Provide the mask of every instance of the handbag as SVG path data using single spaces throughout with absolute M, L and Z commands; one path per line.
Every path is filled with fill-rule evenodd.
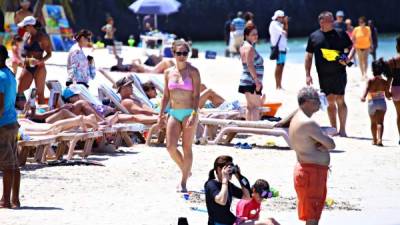
M 281 35 L 280 35 L 277 42 L 275 46 L 271 46 L 270 60 L 276 60 L 278 58 L 279 54 L 279 44 L 281 37 Z

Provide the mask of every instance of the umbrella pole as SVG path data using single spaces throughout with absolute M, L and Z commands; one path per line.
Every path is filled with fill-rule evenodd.
M 158 28 L 157 19 L 157 14 L 154 14 L 155 30 L 156 29 Z

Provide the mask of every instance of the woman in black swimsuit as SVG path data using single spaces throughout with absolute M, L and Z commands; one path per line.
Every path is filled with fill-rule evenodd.
M 38 101 L 39 104 L 45 104 L 44 91 L 45 86 L 46 74 L 45 61 L 51 57 L 52 51 L 51 43 L 48 35 L 44 33 L 41 29 L 40 24 L 34 17 L 28 15 L 22 22 L 18 24 L 19 27 L 23 27 L 26 32 L 24 36 L 24 55 L 25 59 L 24 64 L 24 68 L 21 74 L 19 79 L 18 90 L 18 96 L 23 96 L 23 92 L 29 88 L 34 80 L 37 91 Z M 44 51 L 46 54 L 44 55 Z

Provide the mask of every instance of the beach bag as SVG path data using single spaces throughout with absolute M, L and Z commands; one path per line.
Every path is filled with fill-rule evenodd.
M 281 35 L 280 35 L 276 44 L 274 45 L 276 46 L 271 46 L 270 60 L 274 60 L 278 59 L 279 53 L 279 44 L 281 37 Z

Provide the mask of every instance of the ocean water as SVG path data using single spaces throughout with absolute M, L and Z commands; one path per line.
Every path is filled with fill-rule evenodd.
M 299 38 L 290 38 L 289 36 L 288 45 L 287 62 L 292 63 L 303 63 L 307 41 L 307 37 Z M 380 34 L 378 38 L 378 42 L 377 57 L 383 57 L 387 59 L 396 55 L 395 42 L 396 34 Z M 224 41 L 206 41 L 204 42 L 193 42 L 193 47 L 198 48 L 201 52 L 208 50 L 217 52 L 217 56 L 224 56 L 224 53 L 227 46 L 226 46 Z M 261 39 L 256 46 L 257 51 L 265 58 L 263 59 L 268 59 L 270 52 L 270 44 L 268 40 L 268 44 L 265 39 Z

